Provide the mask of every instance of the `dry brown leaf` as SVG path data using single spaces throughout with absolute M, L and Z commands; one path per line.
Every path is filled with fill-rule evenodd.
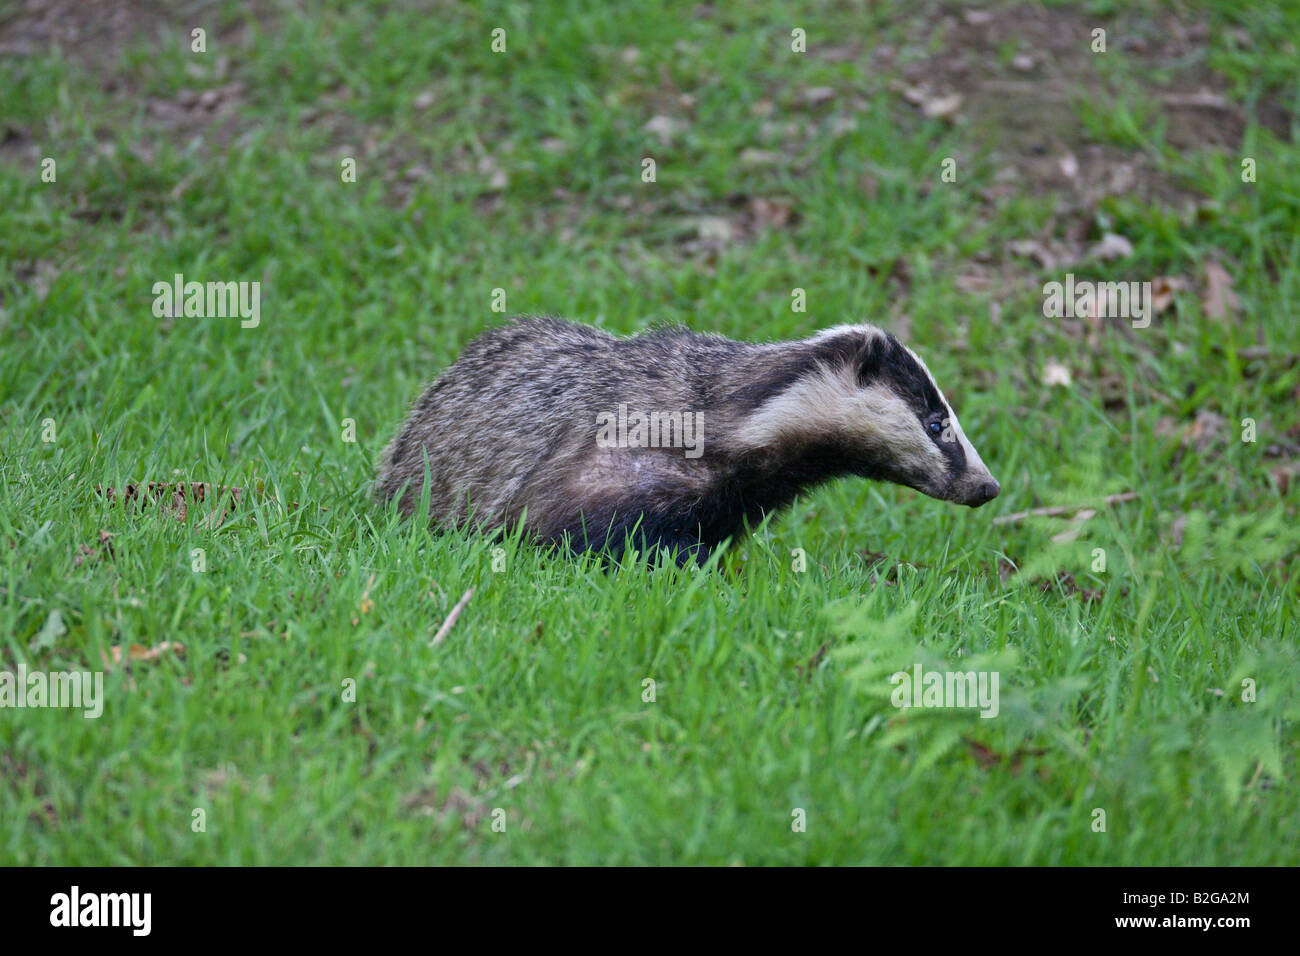
M 1110 260 L 1130 257 L 1133 253 L 1133 245 L 1127 238 L 1115 233 L 1105 233 L 1100 241 L 1092 246 L 1089 252 L 1089 256 L 1103 260 Z
M 1152 303 L 1153 311 L 1157 314 L 1163 313 L 1174 303 L 1174 294 L 1186 288 L 1187 284 L 1186 280 L 1180 277 L 1158 276 L 1151 280 L 1152 292 Z
M 1043 749 L 1034 749 L 1018 748 L 1008 756 L 998 752 L 987 746 L 964 735 L 962 739 L 970 749 L 971 754 L 980 768 L 986 770 L 1004 763 L 1009 763 L 1012 773 L 1018 773 L 1022 767 L 1025 757 L 1035 757 L 1044 755 L 1047 751 Z
M 1042 374 L 1042 382 L 1046 387 L 1058 386 L 1069 387 L 1073 382 L 1068 368 L 1063 364 L 1054 360 L 1046 362 Z
M 1034 582 L 1043 593 L 1050 593 L 1059 589 L 1067 596 L 1079 595 L 1084 602 L 1092 602 L 1102 600 L 1105 595 L 1105 589 L 1100 588 L 1094 589 L 1086 588 L 1079 585 L 1073 574 L 1068 571 L 1059 571 L 1049 578 L 1035 578 Z M 1121 587 L 1120 595 L 1128 594 L 1128 587 Z
M 1214 442 L 1223 432 L 1227 420 L 1222 416 L 1206 409 L 1199 409 L 1196 414 L 1195 419 L 1187 429 L 1187 438 L 1200 449 Z
M 756 224 L 762 227 L 781 228 L 791 224 L 794 216 L 793 207 L 788 202 L 760 197 L 753 197 L 750 202 L 750 209 Z
M 488 190 L 492 192 L 501 192 L 508 186 L 508 175 L 495 158 L 489 155 L 483 155 L 476 164 L 477 171 L 480 175 L 486 177 Z
M 1176 548 L 1182 548 L 1184 537 L 1184 532 L 1189 519 L 1186 514 L 1180 512 L 1173 521 L 1170 528 L 1172 540 Z
M 945 95 L 935 95 L 925 85 L 915 86 L 899 83 L 891 84 L 891 88 L 899 92 L 908 103 L 919 108 L 928 119 L 950 119 L 956 115 L 964 101 L 961 93 L 953 93 Z
M 954 281 L 956 288 L 964 294 L 970 294 L 988 291 L 994 286 L 994 281 L 991 277 L 977 274 L 963 274 L 957 276 Z
M 708 242 L 726 243 L 736 238 L 736 230 L 726 218 L 714 216 L 704 216 L 695 220 L 694 224 L 696 236 L 701 240 Z
M 826 129 L 829 134 L 833 136 L 840 136 L 855 131 L 858 127 L 858 122 L 856 118 L 852 116 L 837 115 L 831 118 L 826 125 Z
M 1066 258 L 1037 239 L 1022 239 L 1009 241 L 1006 248 L 1011 254 L 1035 260 L 1043 269 L 1051 271 Z
M 1291 461 L 1277 466 L 1271 469 L 1269 473 L 1277 488 L 1280 495 L 1286 495 L 1289 491 L 1294 480 L 1300 473 L 1300 462 Z
M 360 604 L 360 611 L 362 615 L 368 614 L 376 607 L 370 597 L 370 591 L 375 579 L 375 573 L 372 572 L 364 588 Z
M 739 160 L 742 165 L 749 166 L 761 166 L 778 164 L 782 159 L 781 154 L 773 151 L 752 148 L 748 148 L 739 153 Z
M 663 145 L 667 145 L 678 135 L 688 129 L 688 124 L 684 121 L 667 115 L 659 115 L 651 118 L 643 127 L 643 131 L 656 136 Z
M 159 660 L 164 654 L 173 653 L 177 656 L 184 656 L 185 650 L 184 645 L 178 642 L 162 642 L 151 649 L 139 644 L 132 644 L 124 651 L 120 645 L 112 645 L 107 653 L 102 655 L 106 668 L 121 664 L 124 659 L 129 662 L 153 662 Z
M 818 106 L 828 102 L 835 97 L 836 91 L 830 87 L 812 87 L 802 90 L 799 97 L 803 105 L 812 106 Z
M 922 112 L 927 118 L 936 119 L 949 119 L 955 116 L 963 103 L 963 96 L 957 92 L 946 96 L 928 98 L 921 104 Z
M 1215 260 L 1206 260 L 1204 266 L 1206 281 L 1201 301 L 1203 309 L 1207 317 L 1220 321 L 1226 318 L 1230 312 L 1236 312 L 1240 306 L 1239 299 L 1232 290 L 1233 280 L 1230 274 Z
M 161 509 L 175 511 L 177 521 L 185 521 L 190 503 L 203 502 L 212 495 L 224 492 L 229 495 L 229 504 L 223 504 L 219 512 L 213 512 L 209 517 L 218 523 L 240 502 L 245 490 L 238 487 L 216 486 L 202 482 L 150 482 L 145 485 L 129 484 L 123 488 L 96 486 L 96 493 L 110 501 L 120 500 L 124 505 L 142 503 L 149 498 L 159 503 Z

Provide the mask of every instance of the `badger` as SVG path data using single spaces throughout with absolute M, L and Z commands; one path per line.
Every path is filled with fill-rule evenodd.
M 535 541 L 613 556 L 631 545 L 641 551 L 666 550 L 682 563 L 703 561 L 724 542 L 738 538 L 805 491 L 831 479 L 853 475 L 907 486 L 937 499 L 978 507 L 998 495 L 1000 487 L 966 436 L 923 361 L 893 336 L 869 324 L 836 326 L 800 341 L 755 344 L 665 326 L 629 338 L 555 318 L 522 317 L 483 333 L 423 392 L 383 454 L 374 490 L 408 516 L 425 507 L 434 530 L 458 527 L 497 532 L 520 527 Z

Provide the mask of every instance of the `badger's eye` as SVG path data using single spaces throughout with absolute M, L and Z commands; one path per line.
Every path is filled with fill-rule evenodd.
M 943 428 L 941 422 L 937 421 L 931 421 L 928 426 L 930 433 L 937 436 L 942 432 Z

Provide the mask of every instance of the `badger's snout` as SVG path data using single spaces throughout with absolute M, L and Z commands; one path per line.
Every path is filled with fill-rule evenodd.
M 990 479 L 987 481 L 980 481 L 979 487 L 966 503 L 972 507 L 978 507 L 992 501 L 1003 488 L 996 480 Z
M 984 480 L 976 482 L 966 496 L 959 502 L 974 508 L 978 507 L 997 497 L 1000 491 L 1000 485 L 995 479 L 989 477 Z

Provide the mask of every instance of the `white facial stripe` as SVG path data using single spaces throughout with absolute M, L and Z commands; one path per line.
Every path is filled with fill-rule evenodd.
M 958 424 L 954 414 L 953 422 L 958 438 L 966 457 L 968 470 L 991 476 L 986 465 L 968 440 Z
M 875 447 L 904 467 L 927 474 L 933 474 L 946 468 L 946 459 L 922 427 L 911 407 L 893 390 L 885 386 L 858 386 L 855 369 L 845 366 L 834 370 L 824 367 L 787 389 L 765 404 L 738 428 L 735 438 L 744 448 L 764 448 L 781 442 L 835 437 L 868 447 Z
M 910 405 L 888 387 L 877 385 L 858 390 L 860 410 L 850 430 L 859 441 L 887 449 L 889 456 L 907 469 L 927 475 L 942 473 L 947 468 L 947 460 L 923 427 Z
M 944 405 L 948 408 L 950 417 L 948 422 L 965 454 L 968 470 L 991 477 L 987 467 L 967 438 L 961 428 L 956 414 L 938 386 L 924 361 L 913 351 L 909 347 L 908 352 L 926 373 Z
M 782 441 L 801 437 L 813 437 L 827 434 L 832 426 L 832 417 L 838 414 L 837 406 L 842 400 L 842 391 L 837 382 L 824 369 L 817 374 L 803 379 L 764 404 L 757 412 L 742 422 L 735 436 L 741 446 L 749 448 L 763 448 Z
M 816 334 L 810 341 L 818 341 L 839 336 L 848 333 L 864 334 L 870 338 L 876 338 L 883 337 L 884 333 L 877 327 L 867 324 L 842 324 L 824 330 Z

